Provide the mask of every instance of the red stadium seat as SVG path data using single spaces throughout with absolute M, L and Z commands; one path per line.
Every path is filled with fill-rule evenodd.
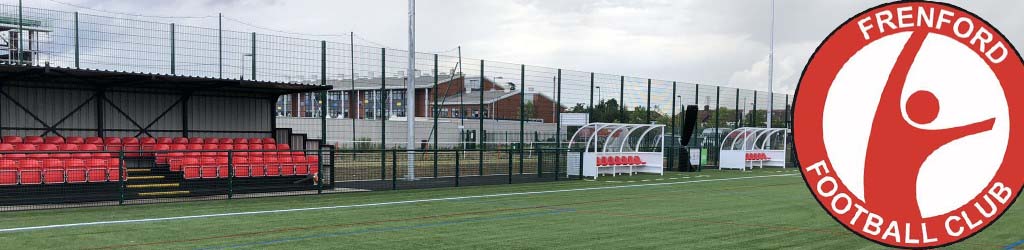
M 85 144 L 91 144 L 102 145 L 103 143 L 103 139 L 99 137 L 89 137 L 85 138 Z
M 125 137 L 121 139 L 123 150 L 127 153 L 124 155 L 131 157 L 136 157 L 141 156 L 141 144 L 138 138 L 132 137 Z
M 42 139 L 44 139 L 44 143 L 51 144 L 61 144 L 65 143 L 65 139 L 63 137 L 57 136 L 47 136 Z
M 72 158 L 84 159 L 93 158 L 93 153 L 89 153 L 88 151 L 97 151 L 99 150 L 97 146 L 93 144 L 83 144 L 77 147 L 79 151 L 86 151 L 84 152 L 73 153 L 72 152 L 71 157 Z
M 276 140 L 273 138 L 263 138 L 262 141 L 262 143 L 267 144 L 276 144 Z
M 189 139 L 187 138 L 181 137 L 177 137 L 173 139 L 172 138 L 172 143 L 175 144 L 189 144 Z
M 22 143 L 31 144 L 40 144 L 44 143 L 44 141 L 43 137 L 37 136 L 28 136 L 24 137 L 24 142 Z
M 250 170 L 251 166 L 248 161 L 248 157 L 240 157 L 236 156 L 232 158 L 232 165 L 234 170 L 234 176 L 241 178 L 250 177 Z
M 234 144 L 232 147 L 234 151 L 234 156 L 246 156 L 250 155 L 250 153 L 246 151 L 250 150 L 248 144 Z
M 4 143 L 13 144 L 19 144 L 23 143 L 23 139 L 21 137 L 17 136 L 3 136 L 2 139 Z
M 107 159 L 107 165 L 108 181 L 117 181 L 124 180 L 127 174 L 126 171 L 121 170 L 123 162 L 118 159 Z
M 247 141 L 248 144 L 263 144 L 262 139 L 258 138 L 248 138 Z
M 218 150 L 216 153 L 217 156 L 222 157 L 228 157 L 230 151 L 233 155 L 234 153 L 234 148 L 232 144 L 221 144 L 217 145 Z
M 37 159 L 52 158 L 55 151 L 58 151 L 58 147 L 53 144 L 39 144 L 35 151 L 40 153 L 31 153 L 27 154 L 27 157 Z
M 219 147 L 218 144 L 202 144 L 202 150 L 205 151 L 200 154 L 203 156 L 217 156 Z
M 19 170 L 20 182 L 22 184 L 42 184 L 42 169 L 39 162 L 35 160 L 29 160 L 20 160 L 15 163 L 18 165 Z
M 204 138 L 198 137 L 191 137 L 193 138 L 189 138 L 188 141 L 189 144 L 204 144 L 205 142 Z
M 78 151 L 80 146 L 77 144 L 61 144 L 58 146 L 58 150 L 62 152 L 53 154 L 52 157 L 57 158 L 70 158 L 73 156 L 73 152 Z
M 18 179 L 19 171 L 15 161 L 13 160 L 0 160 L 0 185 L 16 185 L 19 183 Z
M 604 157 L 600 156 L 597 156 L 595 165 L 600 167 L 601 166 L 605 166 Z
M 278 153 L 277 145 L 275 144 L 263 144 L 263 148 L 264 152 L 263 151 L 264 156 L 277 156 L 279 152 Z
M 263 151 L 264 149 L 262 144 L 249 144 L 250 155 L 257 156 L 263 156 L 265 155 Z
M 173 140 L 171 138 L 167 137 L 160 137 L 156 138 L 156 144 L 172 144 L 173 142 Z
M 187 150 L 185 153 L 185 157 L 200 157 L 202 154 L 203 149 L 203 145 L 201 144 L 187 144 Z
M 218 163 L 216 158 L 212 157 L 202 157 L 200 159 L 199 166 L 200 178 L 218 178 Z M 189 171 L 187 164 L 185 171 L 187 174 Z
M 183 169 L 185 179 L 196 179 L 201 177 L 200 172 L 200 163 L 198 158 L 183 158 L 181 162 L 182 166 L 182 171 Z
M 231 170 L 229 170 L 229 161 L 227 157 L 216 157 L 216 169 L 217 173 L 216 174 L 218 178 L 228 178 L 231 172 Z
M 280 176 L 281 174 L 281 167 L 280 162 L 278 157 L 274 156 L 265 156 L 264 159 L 266 170 L 265 175 L 268 176 Z
M 121 138 L 115 137 L 108 137 L 104 138 L 104 147 L 106 151 L 114 152 L 118 152 L 123 150 L 123 144 Z
M 86 182 L 86 178 L 87 169 L 84 160 L 80 159 L 69 159 L 65 161 L 66 175 L 66 181 L 69 183 L 79 183 Z
M 185 150 L 188 150 L 188 145 L 184 144 L 174 144 L 170 145 L 171 152 L 166 153 L 166 161 L 171 171 L 182 171 L 183 159 L 185 159 L 185 154 L 186 154 Z
M 53 159 L 47 159 L 42 161 L 44 182 L 47 184 L 54 184 L 65 183 L 65 169 L 63 160 Z
M 310 167 L 310 173 L 314 174 L 318 174 L 320 165 L 319 164 L 319 158 L 318 156 L 310 155 L 311 156 L 306 156 L 306 161 L 307 163 Z
M 66 143 L 71 144 L 84 144 L 85 142 L 84 138 L 77 136 L 66 137 Z
M 232 140 L 233 144 L 248 144 L 248 140 L 245 138 L 235 138 Z
M 266 176 L 266 163 L 263 157 L 248 157 L 248 161 L 250 168 L 250 176 L 255 177 L 261 177 Z
M 292 156 L 288 155 L 277 156 L 278 162 L 279 167 L 280 165 L 280 175 L 285 176 L 290 176 L 295 175 L 296 171 L 296 164 L 305 164 L 304 158 L 298 162 L 294 162 Z
M 87 171 L 87 182 L 104 182 L 108 181 L 107 173 L 108 161 L 107 159 L 87 159 L 85 163 Z
M 167 154 L 169 153 L 165 152 L 170 150 L 170 145 L 168 144 L 155 144 L 153 149 L 157 164 L 167 164 Z
M 310 165 L 307 161 L 305 156 L 292 156 L 292 163 L 294 166 L 294 174 L 297 175 L 309 175 L 310 171 Z

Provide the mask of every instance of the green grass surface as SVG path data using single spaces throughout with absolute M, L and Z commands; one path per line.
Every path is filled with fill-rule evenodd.
M 696 173 L 667 173 L 663 176 L 651 175 L 603 177 L 598 181 L 577 181 L 420 190 L 372 192 L 247 199 L 0 213 L 0 228 L 8 228 L 57 224 L 343 205 L 464 196 L 639 184 L 678 182 L 786 174 L 796 175 L 772 177 L 594 190 L 521 195 L 308 211 L 75 227 L 4 233 L 0 233 L 0 249 L 212 249 L 235 248 L 258 249 L 436 249 L 598 249 L 651 248 L 750 249 L 780 248 L 821 249 L 878 249 L 883 248 L 845 230 L 818 207 L 796 171 L 772 169 L 746 172 L 713 170 Z M 964 249 L 1000 249 L 1023 239 L 1024 209 L 1016 205 L 1000 220 L 979 235 L 949 248 Z

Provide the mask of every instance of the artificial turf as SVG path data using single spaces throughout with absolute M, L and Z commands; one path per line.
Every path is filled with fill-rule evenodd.
M 662 183 L 674 184 L 527 194 L 331 209 L 72 227 L 0 233 L 0 249 L 269 249 L 436 249 L 622 249 L 626 248 L 659 249 L 878 249 L 882 247 L 854 235 L 829 217 L 813 199 L 796 170 L 769 169 L 743 172 L 708 170 L 696 173 L 603 177 L 596 181 L 572 181 L 454 188 L 350 193 L 156 204 L 12 212 L 0 212 L 0 229 L 58 224 L 272 210 L 523 192 Z M 962 249 L 1002 249 L 1024 239 L 1020 231 L 1024 222 L 1024 208 L 1016 206 L 989 228 L 972 238 L 949 248 Z M 760 178 L 717 180 L 756 176 L 772 176 Z

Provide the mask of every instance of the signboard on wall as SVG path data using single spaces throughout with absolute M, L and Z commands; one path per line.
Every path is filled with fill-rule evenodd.
M 584 126 L 589 124 L 589 113 L 560 113 L 560 120 L 563 126 Z

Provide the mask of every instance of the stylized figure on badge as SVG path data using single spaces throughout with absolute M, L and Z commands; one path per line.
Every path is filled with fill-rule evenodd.
M 924 32 L 914 32 L 908 41 L 896 61 L 881 96 L 873 122 L 866 152 L 864 174 L 864 202 L 880 215 L 904 218 L 922 216 L 917 201 L 917 178 L 922 165 L 935 150 L 957 139 L 991 130 L 995 122 L 994 118 L 959 126 L 941 129 L 926 129 L 917 127 L 910 122 L 923 125 L 930 123 L 937 117 L 940 109 L 939 101 L 933 93 L 924 90 L 916 91 L 909 96 L 905 104 L 908 121 L 904 118 L 901 108 L 901 96 L 908 73 L 928 33 Z M 872 206 L 872 204 L 884 204 L 884 206 Z

